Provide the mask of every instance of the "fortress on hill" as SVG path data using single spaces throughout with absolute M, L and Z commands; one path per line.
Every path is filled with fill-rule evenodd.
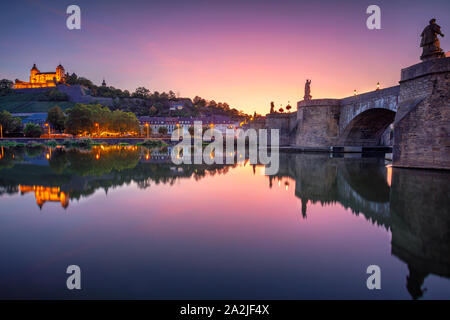
M 22 81 L 18 79 L 15 80 L 15 84 L 14 89 L 36 88 L 55 87 L 61 83 L 65 83 L 66 78 L 65 71 L 64 67 L 60 64 L 56 67 L 56 72 L 41 72 L 36 66 L 36 64 L 34 64 L 30 71 L 30 81 L 28 82 Z

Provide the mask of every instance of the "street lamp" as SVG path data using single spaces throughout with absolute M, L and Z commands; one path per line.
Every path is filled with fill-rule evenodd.
M 147 129 L 147 140 L 149 137 L 149 123 L 146 123 L 145 125 Z
M 100 133 L 99 132 L 99 123 L 95 123 L 95 125 L 97 129 L 97 135 L 98 137 Z
M 3 138 L 3 127 L 1 123 L 0 125 L 0 136 L 2 140 Z
M 51 129 L 48 123 L 45 123 L 45 126 L 48 127 L 48 133 L 49 139 L 51 136 L 51 130 L 50 132 Z

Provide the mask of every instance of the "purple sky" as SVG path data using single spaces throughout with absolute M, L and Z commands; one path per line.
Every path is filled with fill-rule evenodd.
M 256 1 L 223 1 L 31 1 L 3 3 L 0 15 L 0 26 L 3 31 L 0 46 L 0 78 L 28 80 L 29 70 L 34 62 L 43 71 L 52 71 L 61 62 L 68 71 L 89 78 L 99 85 L 104 76 L 108 85 L 132 91 L 140 85 L 159 92 L 173 90 L 183 96 L 192 97 L 199 95 L 205 98 L 229 103 L 234 107 L 249 112 L 267 113 L 271 101 L 284 106 L 289 102 L 293 105 L 302 98 L 305 79 L 312 79 L 312 98 L 341 97 L 352 95 L 354 89 L 360 92 L 373 90 L 378 81 L 385 87 L 398 84 L 400 69 L 419 62 L 420 50 L 420 34 L 430 18 L 435 17 L 447 36 L 440 41 L 445 51 L 450 51 L 450 1 Z M 82 18 L 81 30 L 67 30 L 65 9 L 71 4 L 80 5 Z M 381 30 L 367 30 L 365 10 L 371 3 L 381 6 Z

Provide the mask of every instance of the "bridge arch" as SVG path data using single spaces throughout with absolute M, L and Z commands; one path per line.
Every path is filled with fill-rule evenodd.
M 396 112 L 385 108 L 371 108 L 373 109 L 368 109 L 360 113 L 352 119 L 342 131 L 338 140 L 338 145 L 349 146 L 377 146 L 381 144 L 381 137 L 390 124 L 394 122 Z

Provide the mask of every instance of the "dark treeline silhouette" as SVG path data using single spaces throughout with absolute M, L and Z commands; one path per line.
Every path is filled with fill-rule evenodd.
M 114 110 L 118 109 L 132 112 L 139 116 L 196 116 L 219 115 L 224 115 L 232 117 L 238 117 L 249 118 L 249 116 L 242 111 L 232 107 L 227 102 L 217 102 L 213 100 L 207 100 L 198 96 L 192 100 L 185 98 L 179 98 L 175 92 L 171 90 L 165 92 L 151 91 L 144 87 L 139 87 L 133 92 L 128 91 L 105 85 L 99 86 L 95 85 L 92 81 L 83 77 L 79 77 L 74 73 L 66 75 L 66 83 L 70 85 L 82 85 L 89 89 L 91 95 L 101 97 L 114 98 L 116 103 L 110 108 Z M 185 107 L 180 110 L 170 110 L 171 102 L 178 102 Z

